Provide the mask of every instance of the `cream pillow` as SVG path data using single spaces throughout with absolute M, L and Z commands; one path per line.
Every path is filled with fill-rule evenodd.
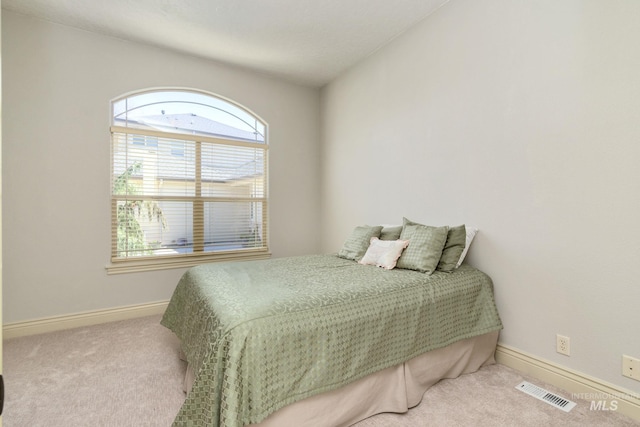
M 393 269 L 396 265 L 398 259 L 402 253 L 402 251 L 409 245 L 409 240 L 381 240 L 376 237 L 372 237 L 370 241 L 370 245 L 364 256 L 359 262 L 360 264 L 369 265 L 374 265 L 389 270 Z
M 466 229 L 466 240 L 465 247 L 456 265 L 456 268 L 460 266 L 464 260 L 466 256 L 470 246 L 475 236 L 478 232 L 479 230 L 476 228 L 467 226 Z

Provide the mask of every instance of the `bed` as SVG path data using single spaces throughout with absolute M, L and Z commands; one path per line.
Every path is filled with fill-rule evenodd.
M 501 322 L 495 305 L 492 282 L 486 274 L 465 264 L 451 272 L 424 273 L 400 268 L 389 270 L 362 264 L 333 255 L 299 256 L 258 261 L 205 264 L 188 270 L 177 285 L 161 323 L 177 335 L 188 364 L 186 383 L 188 394 L 174 422 L 176 426 L 328 426 L 349 425 L 376 413 L 388 411 L 401 412 L 418 404 L 425 390 L 442 378 L 452 378 L 492 362 Z

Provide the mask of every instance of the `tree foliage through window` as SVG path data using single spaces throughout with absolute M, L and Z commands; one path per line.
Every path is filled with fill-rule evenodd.
M 135 251 L 149 256 L 157 246 L 147 242 L 142 228 L 138 220 L 144 215 L 149 221 L 155 221 L 161 224 L 162 228 L 166 230 L 167 224 L 165 218 L 160 207 L 157 202 L 153 201 L 135 200 L 127 200 L 117 205 L 117 253 Z M 119 195 L 133 195 L 140 194 L 140 189 L 132 182 L 132 178 L 135 174 L 139 173 L 142 166 L 142 163 L 135 163 L 127 168 L 124 172 L 115 179 L 113 186 L 113 193 Z

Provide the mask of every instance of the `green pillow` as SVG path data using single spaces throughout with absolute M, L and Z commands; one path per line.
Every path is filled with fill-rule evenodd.
M 386 227 L 385 228 L 384 225 L 379 238 L 381 240 L 398 240 L 400 237 L 401 232 L 403 227 L 402 226 L 398 226 Z
M 398 268 L 415 270 L 429 274 L 433 273 L 438 265 L 447 237 L 448 227 L 435 227 L 416 224 L 412 225 L 405 222 L 400 239 L 403 240 L 409 240 L 409 244 L 399 259 L 396 266 Z
M 437 268 L 438 271 L 451 272 L 455 269 L 458 261 L 466 245 L 466 230 L 465 225 L 458 226 L 449 228 L 445 245 L 439 262 Z
M 371 237 L 379 237 L 383 226 L 357 226 L 344 243 L 342 248 L 338 254 L 339 257 L 352 260 L 359 261 L 363 258 L 370 244 Z

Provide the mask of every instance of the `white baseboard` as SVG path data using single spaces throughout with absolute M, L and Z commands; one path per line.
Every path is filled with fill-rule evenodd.
M 7 339 L 56 331 L 110 322 L 154 315 L 163 314 L 168 304 L 167 300 L 158 302 L 107 309 L 39 319 L 20 322 L 10 323 L 3 325 L 3 339 Z
M 599 410 L 614 410 L 629 417 L 640 421 L 640 397 L 639 393 L 632 392 L 589 376 L 569 369 L 505 345 L 498 344 L 495 355 L 497 363 L 510 367 L 547 383 L 563 389 L 576 396 L 562 396 L 570 400 L 579 398 L 595 402 L 593 408 L 598 409 L 595 405 L 602 403 Z

